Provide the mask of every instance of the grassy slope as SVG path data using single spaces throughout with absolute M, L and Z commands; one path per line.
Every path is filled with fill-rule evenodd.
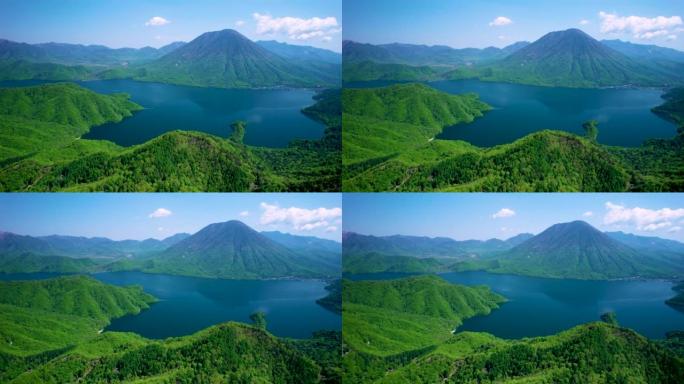
M 445 340 L 451 335 L 451 331 L 466 318 L 488 313 L 505 299 L 484 287 L 468 287 L 451 284 L 435 276 L 422 276 L 418 277 L 384 281 L 363 281 L 355 282 L 343 280 L 342 296 L 343 300 L 343 318 L 344 340 L 347 345 L 357 350 L 383 356 L 426 347 Z
M 105 285 L 91 278 L 80 276 L 72 276 L 38 281 L 0 282 L 0 304 L 3 308 L 0 315 L 2 342 L 0 346 L 0 352 L 19 354 L 31 354 L 64 347 L 95 337 L 98 330 L 108 324 L 110 319 L 136 313 L 145 308 L 154 301 L 153 297 L 143 292 L 140 287 L 128 287 L 124 288 Z
M 107 141 L 73 140 L 72 133 L 68 133 L 71 143 L 59 148 L 48 148 L 36 154 L 22 153 L 22 158 L 0 162 L 0 190 L 11 191 L 240 191 L 327 191 L 340 189 L 340 160 L 341 146 L 339 117 L 339 91 L 326 91 L 317 96 L 317 103 L 303 112 L 328 125 L 325 136 L 317 141 L 295 141 L 286 149 L 272 149 L 247 146 L 241 143 L 198 132 L 170 132 L 140 145 L 122 149 Z M 33 138 L 22 138 L 29 142 Z
M 343 187 L 344 191 L 627 191 L 676 191 L 684 189 L 684 138 L 681 134 L 672 139 L 650 141 L 638 148 L 606 147 L 584 137 L 557 131 L 542 131 L 531 134 L 512 143 L 489 148 L 479 148 L 462 141 L 438 140 L 427 142 L 426 136 L 452 123 L 439 119 L 444 114 L 438 103 L 417 103 L 427 108 L 417 113 L 415 118 L 391 119 L 414 111 L 401 101 L 389 99 L 387 105 L 375 104 L 366 112 L 360 103 L 349 112 L 345 101 L 343 115 L 345 123 Z M 347 98 L 369 99 L 366 95 L 352 93 L 346 94 Z M 434 91 L 432 96 L 446 100 L 453 96 Z M 668 100 L 669 115 L 678 104 L 676 100 Z M 386 93 L 387 88 L 364 92 Z
M 667 300 L 666 301 L 666 305 L 667 304 L 676 309 L 684 312 L 684 282 L 680 282 L 680 283 L 674 286 L 673 289 L 677 294 L 673 297 Z
M 0 89 L 0 161 L 22 156 L 43 150 L 63 147 L 73 142 L 88 131 L 90 127 L 110 122 L 118 122 L 142 107 L 128 100 L 128 94 L 101 95 L 76 85 L 67 83 L 59 83 L 33 87 Z

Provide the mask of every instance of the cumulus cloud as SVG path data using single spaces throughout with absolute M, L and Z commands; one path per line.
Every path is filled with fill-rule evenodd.
M 246 22 L 243 20 L 237 20 L 235 23 L 236 26 L 239 27 L 244 26 Z
M 335 226 L 330 226 L 325 229 L 325 232 L 332 233 L 330 232 L 335 232 L 337 231 L 337 227 Z
M 591 211 L 587 211 L 582 214 L 583 217 L 591 217 L 593 216 L 593 212 Z
M 632 34 L 634 38 L 641 39 L 651 39 L 655 37 L 669 35 L 677 31 L 683 23 L 681 16 L 672 16 L 668 17 L 662 16 L 653 17 L 653 18 L 638 16 L 622 16 L 601 11 L 599 14 L 601 21 L 601 33 L 627 33 Z
M 585 19 L 583 19 L 579 21 L 579 25 L 586 25 L 590 24 L 590 21 Z
M 238 214 L 242 217 L 248 217 L 250 213 L 248 212 L 250 211 L 243 211 Z
M 308 19 L 304 19 L 295 17 L 275 17 L 254 12 L 253 17 L 257 25 L 257 33 L 263 35 L 284 34 L 293 40 L 308 40 L 318 38 L 325 40 L 332 35 L 341 31 L 339 23 L 335 17 L 313 17 Z
M 654 231 L 672 226 L 672 221 L 679 219 L 684 217 L 684 208 L 673 209 L 669 208 L 664 208 L 655 210 L 638 207 L 629 208 L 622 205 L 607 202 L 605 205 L 607 211 L 603 219 L 604 223 L 608 225 L 623 224 L 631 225 L 635 226 L 637 230 L 648 231 Z
M 145 26 L 153 26 L 153 27 L 166 25 L 172 22 L 160 16 L 154 16 L 145 23 Z
M 675 40 L 677 39 L 677 35 L 671 34 L 666 37 L 666 40 L 673 41 L 671 40 Z
M 682 228 L 679 226 L 674 226 L 670 228 L 667 231 L 667 232 L 672 233 L 679 232 Z
M 513 210 L 508 208 L 503 208 L 491 216 L 494 219 L 501 218 L 505 218 L 514 216 L 517 213 Z
M 260 205 L 262 212 L 260 219 L 260 223 L 264 225 L 277 224 L 290 224 L 295 230 L 302 231 L 310 231 L 317 228 L 327 227 L 331 227 L 330 222 L 342 217 L 342 212 L 341 208 L 326 208 L 322 207 L 313 209 L 294 207 L 282 208 L 277 205 L 263 202 Z
M 513 23 L 511 19 L 508 18 L 503 16 L 498 16 L 500 17 L 497 17 L 492 21 L 489 24 L 490 27 L 497 27 L 509 25 Z
M 149 218 L 158 218 L 167 217 L 171 215 L 172 215 L 172 211 L 169 210 L 164 208 L 158 208 L 153 212 L 148 215 Z

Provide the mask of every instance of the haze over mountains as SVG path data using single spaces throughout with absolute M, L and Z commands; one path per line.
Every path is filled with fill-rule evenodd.
M 484 49 L 466 48 L 457 49 L 445 46 L 431 46 L 394 43 L 390 44 L 376 45 L 345 41 L 343 47 L 345 81 L 381 79 L 388 80 L 423 80 L 477 78 L 490 81 L 500 81 L 549 86 L 594 87 L 634 85 L 649 86 L 664 86 L 683 82 L 681 73 L 684 68 L 684 52 L 655 46 L 627 43 L 617 40 L 599 41 L 578 29 L 569 29 L 564 31 L 550 32 L 532 43 L 520 42 L 501 48 L 488 47 Z M 372 76 L 363 76 L 362 71 L 370 72 Z
M 6 232 L 0 233 L 0 272 L 87 272 L 117 270 L 140 270 L 148 272 L 212 277 L 231 278 L 325 277 L 338 275 L 340 268 L 341 244 L 330 240 L 272 232 L 260 233 L 238 220 L 209 225 L 193 235 L 183 233 L 174 235 L 163 240 L 149 239 L 140 241 L 134 240 L 116 241 L 104 238 L 89 238 L 57 235 L 40 237 L 23 236 Z
M 377 237 L 345 232 L 343 242 L 343 260 L 345 273 L 359 273 L 390 271 L 399 272 L 442 272 L 452 270 L 478 270 L 558 278 L 607 279 L 645 277 L 676 277 L 684 275 L 684 244 L 672 240 L 612 232 L 603 233 L 585 222 L 577 221 L 553 225 L 538 235 L 522 234 L 506 240 L 491 239 L 486 241 L 457 241 L 452 239 L 405 236 Z
M 316 87 L 335 86 L 340 80 L 341 55 L 334 52 L 312 47 L 291 45 L 273 41 L 253 42 L 235 30 L 224 30 L 204 33 L 190 42 L 176 42 L 157 49 L 149 47 L 138 49 L 129 48 L 111 49 L 103 46 L 51 43 L 33 45 L 0 39 L 0 66 L 3 70 L 3 79 L 18 80 L 35 78 L 53 80 L 76 80 L 126 78 L 148 81 L 156 81 L 187 85 L 232 88 L 288 87 Z

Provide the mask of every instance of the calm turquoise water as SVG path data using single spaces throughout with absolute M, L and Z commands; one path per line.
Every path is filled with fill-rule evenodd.
M 484 82 L 476 80 L 430 82 L 428 85 L 450 94 L 475 93 L 484 101 L 495 108 L 471 123 L 448 127 L 437 137 L 443 139 L 464 140 L 478 146 L 486 147 L 508 143 L 534 132 L 546 129 L 561 130 L 583 135 L 582 123 L 593 119 L 599 121 L 599 132 L 598 141 L 603 144 L 630 147 L 640 146 L 647 138 L 672 138 L 676 133 L 676 126 L 652 113 L 650 109 L 663 103 L 662 90 L 652 89 L 584 89 L 543 87 L 504 83 Z M 349 84 L 354 87 L 385 86 L 387 82 Z
M 278 336 L 284 337 L 305 338 L 310 337 L 312 332 L 324 329 L 341 330 L 341 316 L 319 306 L 315 301 L 327 295 L 326 282 L 314 280 L 223 280 L 152 274 L 136 272 L 97 273 L 91 276 L 105 283 L 122 286 L 137 284 L 143 286 L 145 291 L 157 297 L 159 301 L 137 315 L 127 316 L 113 320 L 107 330 L 134 332 L 148 338 L 163 338 L 190 334 L 215 324 L 228 321 L 250 322 L 249 315 L 256 311 L 264 311 L 267 315 L 268 330 Z M 0 280 L 41 279 L 55 276 L 55 274 L 0 274 Z
M 131 100 L 146 108 L 119 123 L 112 123 L 92 128 L 83 138 L 109 140 L 123 146 L 129 146 L 142 143 L 169 131 L 178 130 L 189 130 L 200 131 L 224 137 L 230 136 L 231 132 L 230 123 L 240 120 L 248 122 L 244 142 L 250 145 L 272 147 L 285 147 L 294 139 L 318 139 L 323 135 L 324 126 L 301 113 L 301 109 L 314 104 L 314 91 L 297 89 L 259 90 L 205 88 L 123 80 L 104 80 L 98 81 L 77 82 L 82 86 L 97 92 L 107 94 L 124 92 L 131 95 Z M 26 86 L 44 83 L 40 81 L 14 81 L 10 82 L 0 82 L 0 86 Z
M 503 338 L 516 338 L 549 335 L 559 332 L 580 324 L 599 320 L 601 314 L 610 311 L 616 312 L 619 323 L 650 338 L 664 338 L 665 332 L 677 329 L 684 329 L 684 313 L 676 311 L 663 302 L 673 296 L 672 283 L 665 281 L 595 281 L 548 279 L 522 276 L 494 274 L 481 271 L 439 274 L 445 279 L 453 283 L 468 285 L 486 285 L 509 300 L 486 316 L 478 316 L 465 320 L 459 331 L 478 331 L 487 332 Z M 353 279 L 389 279 L 407 276 L 399 274 L 365 274 L 348 276 Z

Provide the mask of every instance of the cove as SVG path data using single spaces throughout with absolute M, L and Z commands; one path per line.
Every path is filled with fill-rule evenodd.
M 646 139 L 659 138 L 672 138 L 676 133 L 676 126 L 654 114 L 650 109 L 663 103 L 662 91 L 658 89 L 617 88 L 599 89 L 544 87 L 506 83 L 487 82 L 472 80 L 467 80 L 430 82 L 425 84 L 441 91 L 452 94 L 475 93 L 493 109 L 471 123 L 446 127 L 437 139 L 463 140 L 480 147 L 489 147 L 512 142 L 534 132 L 547 129 L 565 131 L 584 136 L 583 123 L 591 119 L 599 121 L 598 142 L 608 145 L 628 147 L 639 147 Z M 349 83 L 350 87 L 374 87 L 390 85 L 389 82 Z
M 319 139 L 323 134 L 325 127 L 320 123 L 311 119 L 302 113 L 302 109 L 313 104 L 314 91 L 302 89 L 232 89 L 206 88 L 136 81 L 135 80 L 104 80 L 75 82 L 84 87 L 101 94 L 124 93 L 131 95 L 131 100 L 146 108 L 118 123 L 110 123 L 94 127 L 82 138 L 98 140 L 108 140 L 123 146 L 129 146 L 143 143 L 166 132 L 177 130 L 199 131 L 223 137 L 229 137 L 232 131 L 229 124 L 240 119 L 248 123 L 243 143 L 254 146 L 273 147 L 286 147 L 293 139 Z M 28 80 L 0 82 L 0 86 L 7 87 L 30 86 L 48 82 Z
M 316 330 L 341 330 L 341 316 L 318 305 L 316 300 L 327 295 L 326 282 L 317 280 L 225 280 L 133 272 L 109 272 L 90 275 L 104 283 L 122 286 L 141 285 L 148 292 L 160 300 L 138 314 L 113 319 L 106 331 L 133 332 L 147 338 L 160 339 L 191 334 L 215 324 L 230 321 L 252 323 L 248 316 L 256 311 L 265 311 L 268 331 L 279 337 L 308 338 Z M 0 274 L 0 280 L 45 279 L 59 274 Z
M 645 336 L 655 339 L 663 339 L 667 331 L 684 329 L 684 314 L 666 305 L 664 301 L 674 295 L 671 282 L 659 280 L 633 280 L 609 281 L 554 279 L 477 272 L 458 272 L 438 274 L 448 282 L 472 286 L 477 285 L 486 285 L 496 292 L 506 297 L 508 301 L 487 315 L 466 319 L 457 331 L 487 332 L 499 337 L 508 339 L 552 335 L 583 323 L 598 321 L 601 314 L 614 310 L 620 325 L 632 329 Z M 383 273 L 344 276 L 356 280 L 390 279 L 408 276 L 404 274 L 394 274 Z

